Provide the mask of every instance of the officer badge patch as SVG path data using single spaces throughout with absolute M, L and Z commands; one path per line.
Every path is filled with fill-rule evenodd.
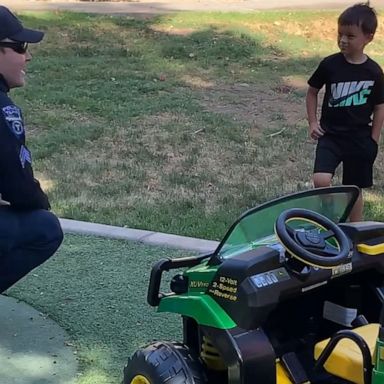
M 24 130 L 23 125 L 21 121 L 12 121 L 12 128 L 14 132 L 18 135 L 22 134 Z
M 24 167 L 25 169 L 25 163 L 27 162 L 31 164 L 32 164 L 32 159 L 31 152 L 23 145 L 21 145 L 19 156 L 20 161 L 23 169 Z
M 19 137 L 20 135 L 24 134 L 24 129 L 21 111 L 17 106 L 13 105 L 12 105 L 7 106 L 2 108 L 3 116 L 4 116 L 8 126 L 15 135 Z

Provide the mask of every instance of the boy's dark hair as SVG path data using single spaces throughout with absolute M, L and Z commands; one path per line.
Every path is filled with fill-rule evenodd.
M 369 6 L 369 3 L 358 3 L 348 8 L 342 12 L 338 19 L 338 24 L 343 26 L 350 25 L 355 25 L 360 26 L 364 34 L 374 34 L 376 30 L 378 22 L 377 21 L 377 16 L 376 12 L 373 8 Z

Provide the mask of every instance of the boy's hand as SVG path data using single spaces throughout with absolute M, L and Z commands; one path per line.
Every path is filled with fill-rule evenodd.
M 324 130 L 323 130 L 318 122 L 313 122 L 309 124 L 309 135 L 313 140 L 317 140 L 325 134 Z

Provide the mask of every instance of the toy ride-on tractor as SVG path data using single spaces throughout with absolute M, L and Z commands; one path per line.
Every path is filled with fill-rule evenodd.
M 148 291 L 148 303 L 163 312 L 172 312 L 182 315 L 183 327 L 183 341 L 178 343 L 162 341 L 153 342 L 135 352 L 124 369 L 124 384 L 332 384 L 350 383 L 363 384 L 384 384 L 384 317 L 382 309 L 384 300 L 384 223 L 372 222 L 346 223 L 347 218 L 358 196 L 359 190 L 353 185 L 304 191 L 274 200 L 246 212 L 230 228 L 214 253 L 194 257 L 161 260 L 153 266 Z M 170 285 L 170 292 L 160 292 L 160 288 L 163 272 L 181 268 L 184 272 L 175 274 Z

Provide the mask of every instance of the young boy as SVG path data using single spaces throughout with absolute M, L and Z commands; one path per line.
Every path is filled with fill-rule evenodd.
M 372 187 L 372 178 L 373 164 L 377 155 L 379 138 L 384 118 L 384 85 L 383 72 L 379 65 L 367 56 L 364 52 L 365 46 L 372 41 L 377 27 L 377 17 L 375 11 L 367 4 L 354 4 L 344 11 L 338 18 L 338 36 L 337 40 L 340 52 L 324 58 L 314 73 L 308 81 L 309 86 L 306 98 L 307 115 L 309 124 L 309 134 L 312 139 L 318 140 L 317 144 L 313 180 L 315 187 L 325 187 L 330 185 L 336 169 L 343 162 L 343 184 L 352 184 L 362 188 Z M 349 217 L 350 221 L 361 221 L 363 212 L 362 191 Z M 317 117 L 318 92 L 325 84 L 325 90 L 320 121 L 319 123 Z
M 55 215 L 49 211 L 50 207 L 48 199 L 33 174 L 31 154 L 25 143 L 25 134 L 23 117 L 20 108 L 14 104 L 7 94 L 11 89 L 24 86 L 26 66 L 31 59 L 31 55 L 28 51 L 28 43 L 39 43 L 43 37 L 43 32 L 24 28 L 20 22 L 6 7 L 0 6 L 0 194 L 3 201 L 0 207 L 0 294 L 7 289 L 33 269 L 53 255 L 62 242 L 63 236 L 59 221 Z

